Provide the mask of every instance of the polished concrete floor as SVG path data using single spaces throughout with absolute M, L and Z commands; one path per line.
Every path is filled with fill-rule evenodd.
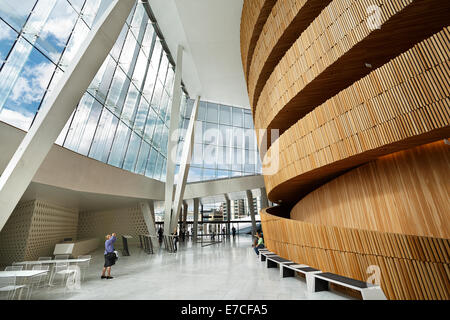
M 189 240 L 186 244 L 180 243 L 178 253 L 170 254 L 162 250 L 152 255 L 148 255 L 134 243 L 130 247 L 130 256 L 120 258 L 112 269 L 113 280 L 99 279 L 104 260 L 102 250 L 95 251 L 89 268 L 79 290 L 68 290 L 62 286 L 48 287 L 33 291 L 32 299 L 87 299 L 91 300 L 114 299 L 187 300 L 233 300 L 237 299 L 250 300 L 301 300 L 305 299 L 320 300 L 350 299 L 349 297 L 333 292 L 322 292 L 311 294 L 307 294 L 305 281 L 300 278 L 280 278 L 278 269 L 266 269 L 264 263 L 260 262 L 251 246 L 251 239 L 247 236 L 240 236 L 235 239 L 204 247 L 200 244 L 192 244 Z

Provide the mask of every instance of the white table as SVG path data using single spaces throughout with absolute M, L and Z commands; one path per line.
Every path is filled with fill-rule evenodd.
M 9 278 L 14 277 L 19 278 L 25 280 L 20 282 L 22 284 L 15 284 L 19 286 L 20 286 L 19 299 L 20 301 L 22 294 L 23 288 L 29 285 L 26 280 L 27 279 L 36 276 L 47 274 L 49 272 L 46 270 L 21 270 L 19 271 L 0 271 L 0 278 Z M 26 290 L 30 290 L 29 286 L 28 289 Z
M 26 261 L 15 263 L 15 265 L 34 265 L 47 264 L 66 263 L 74 263 L 87 262 L 91 260 L 90 258 L 84 258 L 80 259 L 61 259 L 51 260 L 31 261 Z
M 23 270 L 19 271 L 0 271 L 0 278 L 16 277 L 19 278 L 26 278 L 44 274 L 48 273 L 48 271 L 46 270 Z

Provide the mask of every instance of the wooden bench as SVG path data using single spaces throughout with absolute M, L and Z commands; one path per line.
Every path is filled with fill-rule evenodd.
M 266 257 L 269 256 L 277 256 L 276 254 L 269 251 L 268 250 L 260 249 L 259 252 L 260 261 L 262 262 L 266 261 Z
M 313 275 L 322 272 L 319 270 L 311 267 L 307 265 L 294 263 L 292 264 L 283 264 L 280 269 L 280 277 L 284 278 L 289 277 L 295 277 L 296 273 L 297 272 L 301 273 L 305 276 L 308 292 L 312 292 L 311 291 L 313 287 L 314 281 Z
M 313 292 L 328 291 L 330 283 L 349 288 L 360 292 L 363 300 L 387 300 L 380 286 L 371 284 L 366 282 L 354 279 L 331 273 L 326 272 L 324 273 L 316 273 L 312 275 L 314 279 L 312 285 L 309 289 L 309 292 Z
M 298 264 L 292 261 L 285 259 L 266 249 L 260 249 L 259 252 L 260 260 L 266 263 L 266 268 L 275 268 L 280 265 L 280 278 L 295 277 L 297 272 L 304 274 L 305 276 L 308 292 L 312 293 L 329 290 L 329 284 L 331 283 L 361 292 L 362 300 L 385 300 L 387 299 L 380 286 L 354 279 L 327 272 L 323 272 L 319 270 L 303 264 Z

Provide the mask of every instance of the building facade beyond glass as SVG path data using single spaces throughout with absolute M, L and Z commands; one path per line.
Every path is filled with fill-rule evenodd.
M 58 138 L 57 143 L 73 151 L 123 169 L 152 178 L 164 181 L 166 172 L 168 131 L 174 76 L 174 71 L 142 3 L 137 2 L 111 51 Z M 39 110 L 69 65 L 94 24 L 111 2 L 107 0 L 0 0 L 0 120 L 27 131 Z

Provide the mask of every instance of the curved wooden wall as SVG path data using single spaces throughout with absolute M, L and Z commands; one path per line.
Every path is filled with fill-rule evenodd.
M 240 38 L 241 50 L 241 57 L 245 76 L 247 79 L 247 73 L 248 67 L 253 56 L 255 46 L 264 25 L 276 0 L 244 0 L 242 13 L 240 30 L 241 30 Z
M 324 8 L 332 1 L 330 0 L 283 0 L 277 2 L 273 8 L 264 26 L 256 45 L 247 76 L 248 80 L 248 88 L 251 107 L 257 104 L 259 96 L 264 85 L 267 80 L 280 60 L 286 52 L 320 12 Z
M 378 68 L 416 43 L 432 35 L 448 25 L 447 13 L 450 9 L 450 3 L 436 0 L 420 1 L 395 1 L 389 0 L 375 1 L 339 1 L 335 0 L 322 12 L 297 40 L 281 60 L 266 83 L 256 106 L 254 115 L 256 128 L 276 128 L 284 130 L 322 103 L 370 72 L 374 68 Z M 365 10 L 370 2 L 381 3 L 383 28 L 371 31 L 368 26 L 368 16 Z M 373 68 L 365 67 L 366 62 Z M 347 8 L 344 4 L 352 4 Z
M 324 103 L 285 131 L 278 140 L 279 154 L 279 170 L 276 174 L 264 176 L 269 198 L 294 203 L 305 194 L 299 190 L 311 191 L 311 184 L 320 179 L 326 179 L 360 164 L 387 154 L 450 136 L 450 104 L 448 84 L 450 80 L 450 32 L 448 28 L 418 44 L 411 49 L 366 76 Z
M 326 272 L 330 272 L 367 282 L 369 277 L 366 269 L 372 265 L 379 266 L 381 273 L 380 284 L 388 299 L 449 299 L 450 277 L 450 240 L 446 239 L 379 232 L 348 228 L 317 225 L 295 220 L 281 218 L 270 214 L 263 210 L 261 216 L 265 244 L 270 251 L 275 252 L 282 257 L 293 261 L 299 264 L 305 264 Z
M 335 179 L 309 194 L 294 207 L 291 212 L 291 219 L 321 225 L 361 229 L 384 232 L 450 239 L 450 146 L 441 141 L 434 143 L 389 155 L 367 164 L 349 172 Z
M 449 260 L 448 147 L 438 140 L 450 137 L 450 32 L 449 23 L 450 1 L 426 0 L 276 0 L 265 7 L 262 0 L 245 0 L 241 25 L 241 50 L 245 76 L 256 129 L 279 129 L 281 135 L 274 140 L 270 131 L 257 140 L 268 137 L 269 147 L 266 153 L 261 147 L 264 177 L 269 199 L 282 204 L 282 215 L 302 220 L 283 219 L 263 213 L 265 237 L 270 249 L 287 258 L 324 270 L 363 280 L 367 278 L 365 272 L 367 265 L 376 264 L 382 268 L 384 289 L 388 297 L 394 299 L 449 299 Z M 380 8 L 381 28 L 369 28 L 376 13 L 367 9 L 373 4 Z M 263 164 L 278 158 L 278 170 L 269 174 Z M 390 184 L 393 175 L 400 180 Z M 395 193 L 385 192 L 395 188 Z

